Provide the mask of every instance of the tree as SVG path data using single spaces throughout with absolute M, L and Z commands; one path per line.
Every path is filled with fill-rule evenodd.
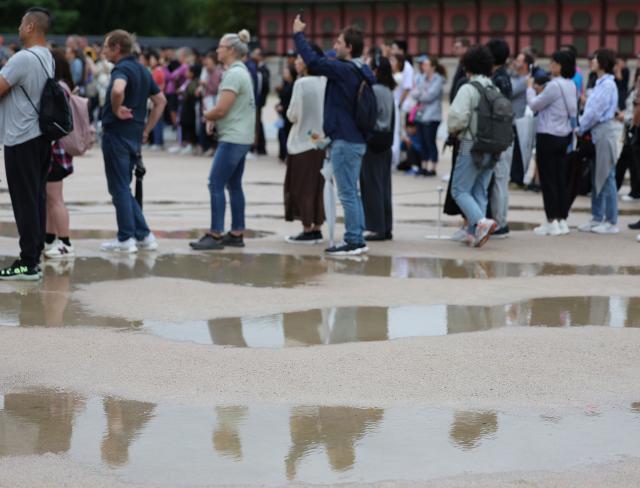
M 253 30 L 256 22 L 255 12 L 249 8 L 238 8 L 237 1 L 227 0 L 156 0 L 152 2 L 147 0 L 111 0 L 102 2 L 78 0 L 39 0 L 39 5 L 50 10 L 53 17 L 52 34 L 103 34 L 118 27 L 145 36 L 216 36 L 228 32 L 236 32 L 243 27 Z M 33 0 L 0 0 L 0 32 L 16 32 L 21 18 L 27 8 L 33 5 Z

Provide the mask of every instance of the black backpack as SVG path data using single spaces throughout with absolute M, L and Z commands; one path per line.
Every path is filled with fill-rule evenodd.
M 50 141 L 56 141 L 68 135 L 73 129 L 73 122 L 72 113 L 64 90 L 54 78 L 50 77 L 44 65 L 39 57 L 33 52 L 27 49 L 27 51 L 34 55 L 41 65 L 47 77 L 40 99 L 40 110 L 38 110 L 29 96 L 23 86 L 20 87 L 31 105 L 39 116 L 39 127 L 44 137 Z
M 356 126 L 367 142 L 372 137 L 375 127 L 377 116 L 377 105 L 375 95 L 371 85 L 357 65 L 353 64 L 360 81 L 356 95 L 355 120 Z
M 477 117 L 477 129 L 471 151 L 477 164 L 484 159 L 487 154 L 491 155 L 489 166 L 494 166 L 497 162 L 501 153 L 510 147 L 514 139 L 513 128 L 514 113 L 511 102 L 493 85 L 484 86 L 475 80 L 470 83 L 480 93 L 480 100 L 476 109 Z

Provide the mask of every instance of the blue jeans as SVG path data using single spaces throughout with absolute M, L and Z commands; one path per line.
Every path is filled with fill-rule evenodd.
M 153 129 L 152 134 L 153 141 L 151 142 L 155 145 L 164 146 L 164 121 L 161 117 Z
M 231 231 L 243 231 L 245 227 L 245 200 L 242 185 L 242 180 L 245 164 L 245 157 L 251 146 L 249 145 L 219 142 L 213 161 L 208 184 L 211 201 L 211 232 L 220 233 L 224 232 L 224 224 L 226 205 L 225 195 L 224 191 L 226 186 L 229 193 L 232 218 Z
M 616 171 L 616 166 L 612 165 L 611 170 L 599 194 L 596 195 L 595 186 L 595 169 L 592 173 L 592 180 L 593 188 L 591 194 L 591 208 L 593 220 L 601 222 L 606 219 L 611 224 L 617 224 L 618 211 L 617 202 L 617 189 L 615 177 Z
M 483 169 L 479 169 L 474 162 L 471 154 L 465 151 L 461 151 L 457 159 L 452 184 L 452 195 L 469 224 L 468 229 L 468 233 L 474 233 L 477 222 L 485 217 L 488 199 L 488 188 L 493 170 L 492 168 Z
M 117 238 L 121 242 L 133 237 L 138 240 L 144 239 L 150 232 L 140 206 L 131 193 L 131 187 L 132 176 L 137 159 L 140 152 L 141 138 L 137 140 L 127 138 L 122 135 L 106 131 L 102 135 L 102 146 L 108 189 L 115 207 L 118 230 Z
M 438 152 L 436 139 L 438 128 L 440 124 L 440 121 L 432 121 L 428 122 L 420 122 L 418 123 L 420 138 L 423 150 L 422 156 L 422 160 L 426 162 L 429 161 L 434 163 L 438 163 Z
M 337 140 L 332 143 L 331 150 L 331 161 L 337 186 L 338 196 L 343 207 L 345 229 L 344 242 L 358 245 L 364 243 L 364 211 L 358 185 L 363 157 L 366 150 L 366 144 L 351 143 L 343 140 Z

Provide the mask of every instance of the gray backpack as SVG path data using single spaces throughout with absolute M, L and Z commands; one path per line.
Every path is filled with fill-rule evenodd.
M 471 152 L 474 157 L 474 161 L 478 166 L 487 167 L 494 167 L 502 152 L 509 148 L 514 139 L 513 128 L 514 113 L 511 102 L 493 85 L 483 86 L 480 82 L 475 81 L 470 83 L 480 93 L 480 100 L 476 109 L 477 115 L 477 130 Z

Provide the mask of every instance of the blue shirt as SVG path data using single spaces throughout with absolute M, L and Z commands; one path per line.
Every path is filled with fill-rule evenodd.
M 362 77 L 358 75 L 357 70 L 373 85 L 377 80 L 367 65 L 358 68 L 350 61 L 331 59 L 319 55 L 312 50 L 303 33 L 296 33 L 294 37 L 296 48 L 312 75 L 327 76 L 327 83 L 325 95 L 323 128 L 326 135 L 332 140 L 342 140 L 352 143 L 365 144 L 365 139 L 356 125 L 355 116 L 357 93 Z
M 151 74 L 132 56 L 128 56 L 118 61 L 111 73 L 111 79 L 102 113 L 103 127 L 105 131 L 119 134 L 127 138 L 140 142 L 142 138 L 147 111 L 147 101 L 150 96 L 158 94 L 160 90 L 152 78 Z M 113 113 L 111 105 L 111 93 L 114 81 L 120 79 L 127 81 L 123 105 L 131 109 L 134 117 L 128 120 L 121 120 Z
M 618 90 L 612 74 L 606 74 L 598 79 L 595 86 L 588 97 L 583 114 L 580 118 L 579 134 L 583 134 L 591 129 L 600 123 L 606 122 L 614 118 L 618 105 Z

